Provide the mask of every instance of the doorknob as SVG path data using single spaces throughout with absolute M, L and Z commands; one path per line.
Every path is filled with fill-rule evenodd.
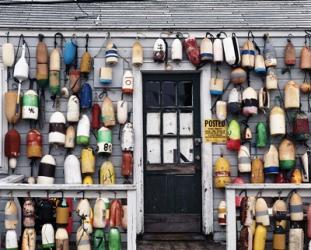
M 202 138 L 195 138 L 194 141 L 195 146 L 200 146 L 202 142 Z
M 200 160 L 201 158 L 201 156 L 200 155 L 196 155 L 195 158 L 196 160 Z

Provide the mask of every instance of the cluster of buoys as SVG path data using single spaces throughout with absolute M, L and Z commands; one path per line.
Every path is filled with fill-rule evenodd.
M 90 184 L 94 183 L 92 176 L 96 170 L 96 156 L 102 155 L 106 158 L 110 156 L 113 150 L 112 129 L 118 121 L 121 133 L 120 140 L 123 153 L 122 160 L 122 173 L 127 183 L 133 171 L 134 132 L 133 127 L 129 120 L 128 102 L 123 99 L 123 95 L 129 95 L 133 94 L 134 80 L 131 69 L 124 70 L 122 86 L 122 99 L 117 102 L 116 109 L 108 94 L 107 89 L 101 105 L 94 102 L 92 86 L 87 82 L 89 75 L 93 70 L 92 57 L 88 49 L 89 35 L 85 37 L 85 50 L 78 66 L 78 43 L 75 35 L 67 39 L 60 33 L 55 33 L 54 38 L 54 45 L 50 54 L 43 35 L 39 33 L 36 51 L 36 78 L 30 77 L 30 56 L 28 46 L 25 38 L 22 34 L 16 52 L 13 44 L 8 41 L 2 47 L 2 55 L 4 63 L 8 70 L 13 70 L 14 79 L 19 82 L 18 91 L 10 90 L 5 94 L 5 113 L 8 123 L 14 127 L 21 119 L 30 121 L 31 128 L 26 137 L 27 155 L 31 162 L 32 170 L 38 160 L 41 159 L 38 172 L 37 183 L 44 184 L 54 184 L 56 162 L 51 152 L 53 148 L 65 148 L 67 152 L 64 163 L 65 183 Z M 22 142 L 19 132 L 12 127 L 5 136 L 5 155 L 8 159 L 10 168 L 14 170 L 16 168 Z M 104 74 L 104 86 L 109 89 L 109 84 L 112 80 L 112 67 L 118 63 L 120 58 L 117 47 L 109 36 L 107 40 L 106 48 L 104 53 L 106 68 L 101 70 L 101 75 Z M 50 147 L 49 154 L 44 155 L 43 148 L 43 138 L 40 131 L 44 125 L 45 89 L 48 85 L 52 99 L 56 106 L 56 111 L 49 117 L 48 140 Z M 100 166 L 99 183 L 106 184 L 115 184 L 115 173 L 113 165 L 110 161 L 106 160 Z M 138 39 L 133 44 L 132 63 L 136 68 L 143 64 L 143 49 Z M 59 111 L 58 102 L 59 98 L 67 99 L 67 110 L 65 114 Z M 20 85 L 29 79 L 30 89 L 21 95 Z M 77 144 L 82 147 L 80 158 L 70 153 Z M 69 79 L 69 87 L 62 85 L 63 69 L 65 78 Z M 35 183 L 36 179 L 33 170 L 28 182 Z M 96 145 L 90 145 L 92 133 L 96 138 Z M 107 67 L 110 67 L 111 75 L 109 81 L 107 75 Z M 38 86 L 38 92 L 33 89 L 35 81 Z M 89 110 L 93 111 L 90 118 L 88 114 Z M 37 127 L 43 118 L 42 126 Z M 21 56 L 19 48 L 22 44 Z M 19 59 L 15 63 L 15 57 Z M 9 85 L 11 79 L 7 79 Z
M 307 211 L 304 211 L 302 199 L 297 190 L 292 190 L 288 196 L 288 205 L 286 200 L 279 197 L 274 200 L 273 203 L 267 203 L 265 198 L 260 196 L 253 197 L 246 194 L 241 199 L 240 204 L 236 204 L 240 211 L 241 228 L 239 230 L 238 250 L 249 250 L 254 249 L 259 250 L 263 250 L 267 249 L 266 242 L 268 235 L 268 227 L 272 227 L 272 248 L 280 250 L 290 249 L 301 250 L 310 248 L 310 218 L 311 205 L 308 206 Z M 305 213 L 306 215 L 307 223 L 305 223 Z
M 37 234 L 36 230 L 41 230 L 41 247 L 44 249 L 60 249 L 69 250 L 69 236 L 73 233 L 72 228 L 73 224 L 72 217 L 73 208 L 71 198 L 52 199 L 48 198 L 44 199 L 33 199 L 29 197 L 24 200 L 22 210 L 22 216 L 19 216 L 18 207 L 20 203 L 12 198 L 7 201 L 4 212 L 5 214 L 4 224 L 6 232 L 6 240 L 5 249 L 19 249 L 19 237 L 17 233 L 17 228 L 21 227 L 20 223 L 23 222 L 23 232 L 20 245 L 23 250 L 33 250 L 37 249 Z M 115 199 L 110 201 L 106 198 L 96 198 L 93 209 L 88 199 L 82 198 L 78 203 L 76 210 L 75 210 L 80 219 L 81 225 L 76 232 L 76 248 L 81 250 L 100 249 L 121 250 L 121 232 L 127 229 L 127 206 L 122 204 L 121 200 Z

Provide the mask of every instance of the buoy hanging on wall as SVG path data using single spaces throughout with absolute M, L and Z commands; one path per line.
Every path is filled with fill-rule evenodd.
M 213 54 L 213 40 L 214 38 L 212 34 L 208 32 L 207 31 L 206 35 L 201 42 L 200 49 L 200 57 L 202 62 L 212 62 L 213 60 L 214 55 Z
M 100 75 L 99 79 L 100 83 L 104 85 L 109 84 L 113 83 L 112 82 L 112 80 L 113 72 L 111 67 L 101 67 L 99 73 L 99 77 Z
M 77 132 L 77 137 L 76 141 L 77 145 L 87 145 L 89 144 L 90 134 L 90 121 L 87 115 L 83 114 L 81 118 L 78 123 Z
M 105 127 L 111 127 L 115 125 L 115 114 L 113 105 L 111 99 L 107 96 L 105 96 L 102 103 L 101 110 L 102 117 L 102 121 Z
M 31 129 L 27 134 L 27 150 L 26 148 L 27 153 L 27 157 L 31 159 L 32 158 L 41 158 L 42 156 L 42 136 L 40 132 L 36 129 Z
M 98 154 L 106 154 L 110 155 L 112 152 L 112 132 L 109 128 L 103 127 L 102 127 L 98 130 L 97 139 Z
M 166 58 L 167 48 L 165 41 L 161 38 L 158 38 L 155 42 L 153 48 L 153 58 L 154 62 L 162 63 L 164 62 Z
M 132 63 L 135 67 L 139 67 L 142 66 L 143 62 L 143 48 L 141 44 L 137 38 L 132 47 Z
M 10 168 L 15 169 L 17 164 L 17 158 L 20 154 L 21 137 L 17 130 L 13 129 L 11 129 L 6 133 L 5 138 L 5 155 L 8 159 Z
M 49 123 L 49 144 L 53 144 L 64 145 L 65 143 L 66 125 L 66 120 L 64 116 L 61 112 L 57 111 L 51 115 Z
M 39 99 L 38 95 L 34 90 L 30 89 L 31 90 L 26 91 L 23 97 L 22 98 L 22 119 L 24 119 L 37 120 L 39 115 Z
M 126 70 L 123 75 L 122 84 L 122 93 L 127 94 L 132 94 L 134 89 L 134 79 L 132 71 L 128 70 Z
M 80 163 L 78 159 L 75 155 L 68 155 L 65 160 L 64 163 L 64 176 L 65 184 L 82 184 L 81 172 L 80 167 Z
M 43 88 L 47 86 L 49 82 L 49 75 L 48 62 L 49 62 L 47 45 L 46 44 L 43 40 L 44 39 L 44 35 L 40 34 L 38 36 L 39 41 L 36 48 L 36 59 L 37 63 L 36 74 L 36 79 L 39 86 Z
M 14 46 L 13 44 L 9 42 L 9 33 L 7 33 L 7 39 L 6 43 L 3 43 L 2 46 L 2 59 L 4 66 L 8 67 L 12 67 L 14 64 L 15 53 L 14 50 Z
M 119 55 L 118 54 L 117 46 L 111 41 L 110 41 L 107 43 L 105 55 L 106 61 L 107 64 L 113 66 L 117 64 L 118 62 Z
M 100 184 L 115 184 L 116 179 L 115 172 L 113 164 L 109 161 L 104 161 L 100 168 L 100 174 L 99 172 L 100 178 Z
M 182 61 L 183 49 L 182 43 L 180 39 L 179 38 L 175 38 L 173 41 L 171 51 L 171 57 L 172 61 L 176 62 L 177 63 L 181 62 Z
M 54 184 L 55 174 L 56 163 L 54 157 L 51 155 L 45 155 L 41 160 L 39 167 L 38 177 L 37 180 L 37 184 Z
M 67 121 L 70 122 L 77 122 L 79 121 L 80 111 L 80 103 L 78 97 L 75 95 L 71 95 L 69 98 L 67 105 Z

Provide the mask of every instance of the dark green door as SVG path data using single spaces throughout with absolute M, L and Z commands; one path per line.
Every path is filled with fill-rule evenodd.
M 157 233 L 162 232 L 176 233 L 201 232 L 201 164 L 200 111 L 200 97 L 199 92 L 200 78 L 199 74 L 171 74 L 143 74 L 144 118 L 144 203 L 145 219 L 144 224 L 145 232 L 150 233 Z

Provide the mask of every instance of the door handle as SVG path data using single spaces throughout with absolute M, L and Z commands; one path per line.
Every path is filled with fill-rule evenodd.
M 195 138 L 194 141 L 195 146 L 200 146 L 202 142 L 202 138 L 200 136 L 199 138 Z

